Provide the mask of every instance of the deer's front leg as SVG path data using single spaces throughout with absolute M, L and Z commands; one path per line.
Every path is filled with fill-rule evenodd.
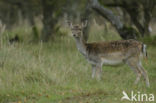
M 95 76 L 96 70 L 96 66 L 94 65 L 92 65 L 92 78 L 96 77 Z
M 96 67 L 97 73 L 96 71 L 97 75 L 97 79 L 100 80 L 101 80 L 101 77 L 102 69 L 101 65 L 97 65 Z

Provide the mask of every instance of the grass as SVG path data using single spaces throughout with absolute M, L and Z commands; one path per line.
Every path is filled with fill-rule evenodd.
M 67 36 L 56 37 L 55 42 L 41 43 L 37 43 L 25 42 L 25 41 L 11 45 L 7 44 L 7 37 L 4 37 L 5 40 L 1 43 L 0 52 L 0 103 L 132 103 L 127 101 L 121 101 L 122 93 L 124 89 L 129 95 L 132 90 L 136 92 L 139 91 L 142 93 L 153 93 L 156 97 L 156 71 L 155 67 L 156 55 L 156 47 L 148 45 L 148 49 L 149 59 L 146 65 L 144 61 L 144 66 L 148 72 L 150 80 L 151 86 L 150 88 L 147 88 L 143 80 L 140 81 L 138 85 L 134 85 L 135 76 L 133 72 L 127 66 L 113 67 L 105 66 L 103 67 L 102 80 L 98 81 L 95 79 L 91 79 L 91 67 L 81 54 L 77 51 L 74 40 L 70 35 L 65 35 Z M 90 41 L 95 41 L 101 40 L 100 35 L 91 35 Z M 115 34 L 109 31 L 109 35 L 114 34 L 110 39 L 108 35 L 109 40 L 121 39 Z M 8 37 L 13 34 L 8 32 Z M 25 31 L 23 35 L 28 34 Z M 18 32 L 17 30 L 13 32 Z M 20 29 L 20 33 L 22 32 Z

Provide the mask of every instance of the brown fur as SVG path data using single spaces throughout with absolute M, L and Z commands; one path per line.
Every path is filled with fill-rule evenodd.
M 142 47 L 142 43 L 135 40 L 131 40 L 133 39 L 129 40 L 121 40 L 117 41 L 105 42 L 98 42 L 90 43 L 86 43 L 86 47 L 88 52 L 101 53 L 108 53 L 120 51 L 126 51 L 131 48 L 138 48 L 140 51 Z

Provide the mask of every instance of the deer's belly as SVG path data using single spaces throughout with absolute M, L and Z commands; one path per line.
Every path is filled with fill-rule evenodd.
M 123 60 L 119 59 L 118 60 L 114 59 L 108 59 L 102 58 L 101 61 L 103 65 L 118 65 L 123 63 Z
M 125 59 L 125 57 L 122 52 L 115 52 L 113 53 L 109 53 L 105 55 L 101 56 L 101 60 L 102 64 L 107 65 L 117 65 L 122 64 L 124 59 Z

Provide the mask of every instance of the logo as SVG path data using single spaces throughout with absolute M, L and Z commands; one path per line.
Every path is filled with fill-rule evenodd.
M 154 94 L 148 94 L 139 92 L 135 93 L 134 91 L 131 91 L 131 93 L 128 97 L 128 94 L 124 91 L 122 92 L 123 96 L 121 99 L 122 100 L 135 101 L 150 101 L 148 102 L 154 101 Z

